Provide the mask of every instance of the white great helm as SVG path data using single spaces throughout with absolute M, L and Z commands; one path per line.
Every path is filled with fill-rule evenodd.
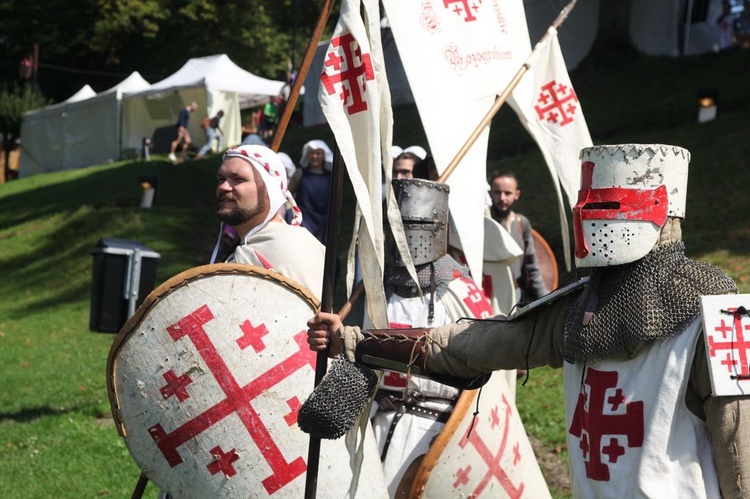
M 651 251 L 658 241 L 660 232 L 669 217 L 684 218 L 685 212 L 688 166 L 690 159 L 690 152 L 681 147 L 657 144 L 625 144 L 588 147 L 581 150 L 581 187 L 576 205 L 573 210 L 573 222 L 576 264 L 580 267 L 601 267 L 625 264 L 639 260 Z

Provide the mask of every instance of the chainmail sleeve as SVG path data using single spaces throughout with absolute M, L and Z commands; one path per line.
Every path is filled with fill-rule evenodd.
M 499 317 L 497 322 L 477 322 L 443 326 L 433 329 L 430 334 L 431 339 L 427 361 L 428 372 L 444 373 L 466 378 L 475 376 L 481 373 L 504 369 L 531 368 L 547 365 L 553 367 L 561 367 L 563 362 L 561 353 L 566 312 L 575 295 L 564 297 L 531 313 L 516 321 L 504 321 Z

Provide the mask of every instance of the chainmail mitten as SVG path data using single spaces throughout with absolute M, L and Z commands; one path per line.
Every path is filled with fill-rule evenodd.
M 364 366 L 347 361 L 344 357 L 340 355 L 333 360 L 329 370 L 307 400 L 302 405 L 299 411 L 297 421 L 301 430 L 315 437 L 325 439 L 336 439 L 344 435 L 355 423 L 377 386 L 378 378 L 374 371 Z

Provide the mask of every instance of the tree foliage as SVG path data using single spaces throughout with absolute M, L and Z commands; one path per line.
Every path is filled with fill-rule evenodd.
M 12 87 L 4 86 L 0 92 L 0 133 L 6 139 L 19 136 L 22 118 L 24 112 L 42 107 L 50 103 L 41 93 L 30 85 L 19 86 L 16 82 Z
M 0 83 L 18 79 L 18 62 L 32 51 L 35 43 L 39 45 L 39 69 L 36 80 L 46 95 L 62 101 L 87 83 L 98 92 L 115 85 L 131 72 L 137 70 L 149 81 L 155 82 L 174 72 L 189 58 L 225 53 L 240 66 L 260 76 L 277 79 L 284 78 L 293 59 L 294 67 L 299 65 L 324 0 L 75 0 L 6 0 L 0 3 Z M 338 13 L 335 7 L 327 28 L 329 34 Z

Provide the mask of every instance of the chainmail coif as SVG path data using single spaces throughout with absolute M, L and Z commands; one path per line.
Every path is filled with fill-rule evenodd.
M 459 276 L 469 276 L 468 267 L 464 266 L 459 263 L 449 255 L 445 255 L 431 263 L 435 273 L 435 280 L 439 297 L 442 291 L 447 290 L 448 284 Z M 416 284 L 409 274 L 405 267 L 399 267 L 391 266 L 386 269 L 384 283 L 387 289 L 389 285 L 404 286 L 414 286 L 416 296 Z M 430 263 L 415 266 L 420 288 L 426 293 L 430 291 L 431 268 Z
M 342 436 L 354 425 L 377 386 L 378 378 L 377 374 L 367 367 L 347 361 L 343 356 L 339 355 L 335 358 L 326 374 L 307 400 L 302 405 L 298 413 L 297 423 L 302 431 L 318 438 L 327 439 L 336 439 Z
M 594 269 L 589 281 L 583 292 L 569 309 L 566 320 L 563 356 L 567 362 L 578 364 L 590 363 L 607 358 L 624 351 L 642 341 L 671 338 L 682 332 L 700 314 L 700 296 L 736 293 L 737 287 L 730 277 L 714 266 L 688 259 L 684 254 L 684 243 L 674 242 L 656 248 L 643 258 L 630 264 Z M 594 312 L 588 325 L 583 324 L 584 312 L 593 306 Z

